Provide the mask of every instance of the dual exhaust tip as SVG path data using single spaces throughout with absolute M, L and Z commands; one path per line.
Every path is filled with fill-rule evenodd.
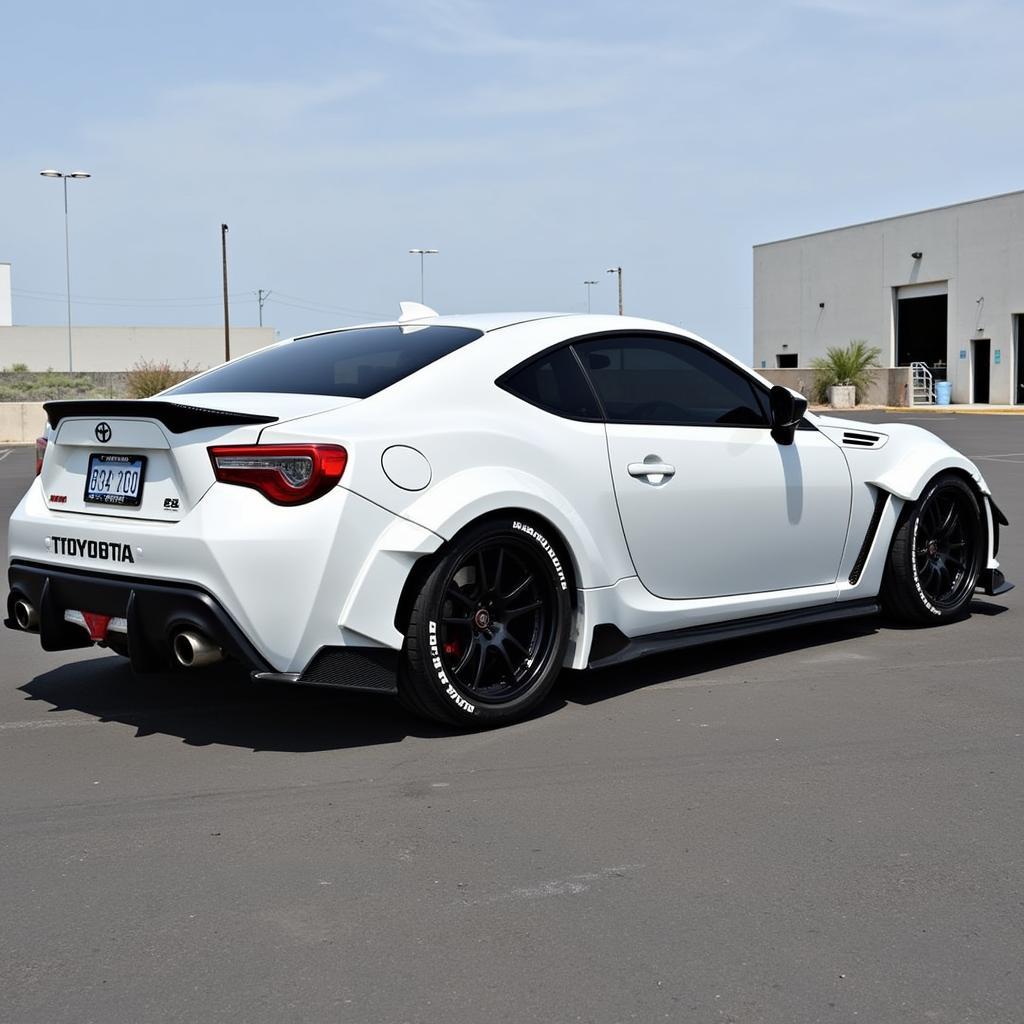
M 224 653 L 222 649 L 201 633 L 190 630 L 184 630 L 175 634 L 172 641 L 172 650 L 176 663 L 185 668 L 199 668 L 214 664 L 224 659 Z
M 225 657 L 224 650 L 200 632 L 193 630 L 182 630 L 173 635 L 171 647 L 174 659 L 181 667 L 190 669 L 208 666 L 223 661 Z M 15 622 L 22 631 L 32 631 L 38 629 L 39 618 L 37 609 L 25 598 L 19 598 L 14 601 L 13 612 Z
M 39 621 L 38 616 L 38 612 L 32 604 L 23 598 L 19 598 L 14 602 L 13 609 L 14 620 L 20 629 L 28 631 L 38 628 Z

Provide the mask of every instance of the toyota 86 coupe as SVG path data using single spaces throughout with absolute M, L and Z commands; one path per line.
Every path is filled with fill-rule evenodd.
M 724 638 L 879 613 L 911 625 L 942 624 L 963 615 L 976 589 L 994 595 L 1010 588 L 996 561 L 1002 515 L 976 465 L 934 435 L 910 424 L 876 426 L 811 414 L 802 396 L 769 382 L 702 338 L 664 323 L 622 316 L 539 314 L 441 316 L 421 304 L 403 303 L 399 320 L 296 337 L 216 367 L 147 400 L 47 402 L 47 428 L 37 447 L 37 477 L 10 519 L 8 627 L 36 634 L 47 651 L 106 645 L 139 672 L 192 669 L 229 659 L 245 666 L 256 680 L 306 683 L 394 694 L 419 716 L 470 728 L 511 722 L 537 708 L 563 667 L 594 668 Z

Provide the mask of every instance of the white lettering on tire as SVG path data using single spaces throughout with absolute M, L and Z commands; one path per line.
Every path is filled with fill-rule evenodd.
M 431 664 L 435 671 L 440 682 L 444 688 L 444 693 L 461 709 L 471 714 L 475 713 L 476 709 L 474 705 L 461 696 L 455 689 L 446 675 L 440 655 L 438 643 L 436 622 L 430 621 L 428 625 L 429 634 L 428 639 L 431 658 Z
M 567 580 L 561 562 L 551 544 L 536 529 L 518 521 L 512 521 L 512 528 L 524 533 L 538 542 L 542 548 L 548 555 L 557 574 L 562 591 L 567 590 Z
M 912 533 L 911 548 L 911 558 L 912 576 L 919 598 L 926 610 L 937 616 L 941 616 L 942 612 L 932 604 L 925 594 L 921 585 L 917 562 L 917 540 L 920 523 L 920 515 L 916 514 Z

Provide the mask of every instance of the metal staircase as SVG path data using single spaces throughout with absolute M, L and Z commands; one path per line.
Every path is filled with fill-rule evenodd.
M 933 375 L 926 364 L 922 362 L 911 362 L 911 405 L 934 405 L 936 399 Z

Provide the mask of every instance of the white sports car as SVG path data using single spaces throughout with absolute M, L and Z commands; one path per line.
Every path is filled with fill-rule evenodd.
M 446 316 L 407 302 L 400 320 L 295 338 L 217 367 L 146 401 L 51 401 L 37 478 L 10 520 L 8 626 L 38 634 L 47 651 L 106 644 L 140 671 L 198 667 L 229 658 L 247 665 L 254 677 L 394 693 L 421 716 L 472 726 L 507 722 L 525 715 L 545 697 L 563 666 L 583 669 L 742 634 L 886 611 L 908 624 L 942 623 L 964 613 L 977 587 L 992 595 L 1009 588 L 996 562 L 1001 515 L 977 466 L 935 436 L 912 425 L 871 426 L 809 414 L 803 397 L 767 381 L 713 345 L 667 324 L 620 316 L 531 314 Z

